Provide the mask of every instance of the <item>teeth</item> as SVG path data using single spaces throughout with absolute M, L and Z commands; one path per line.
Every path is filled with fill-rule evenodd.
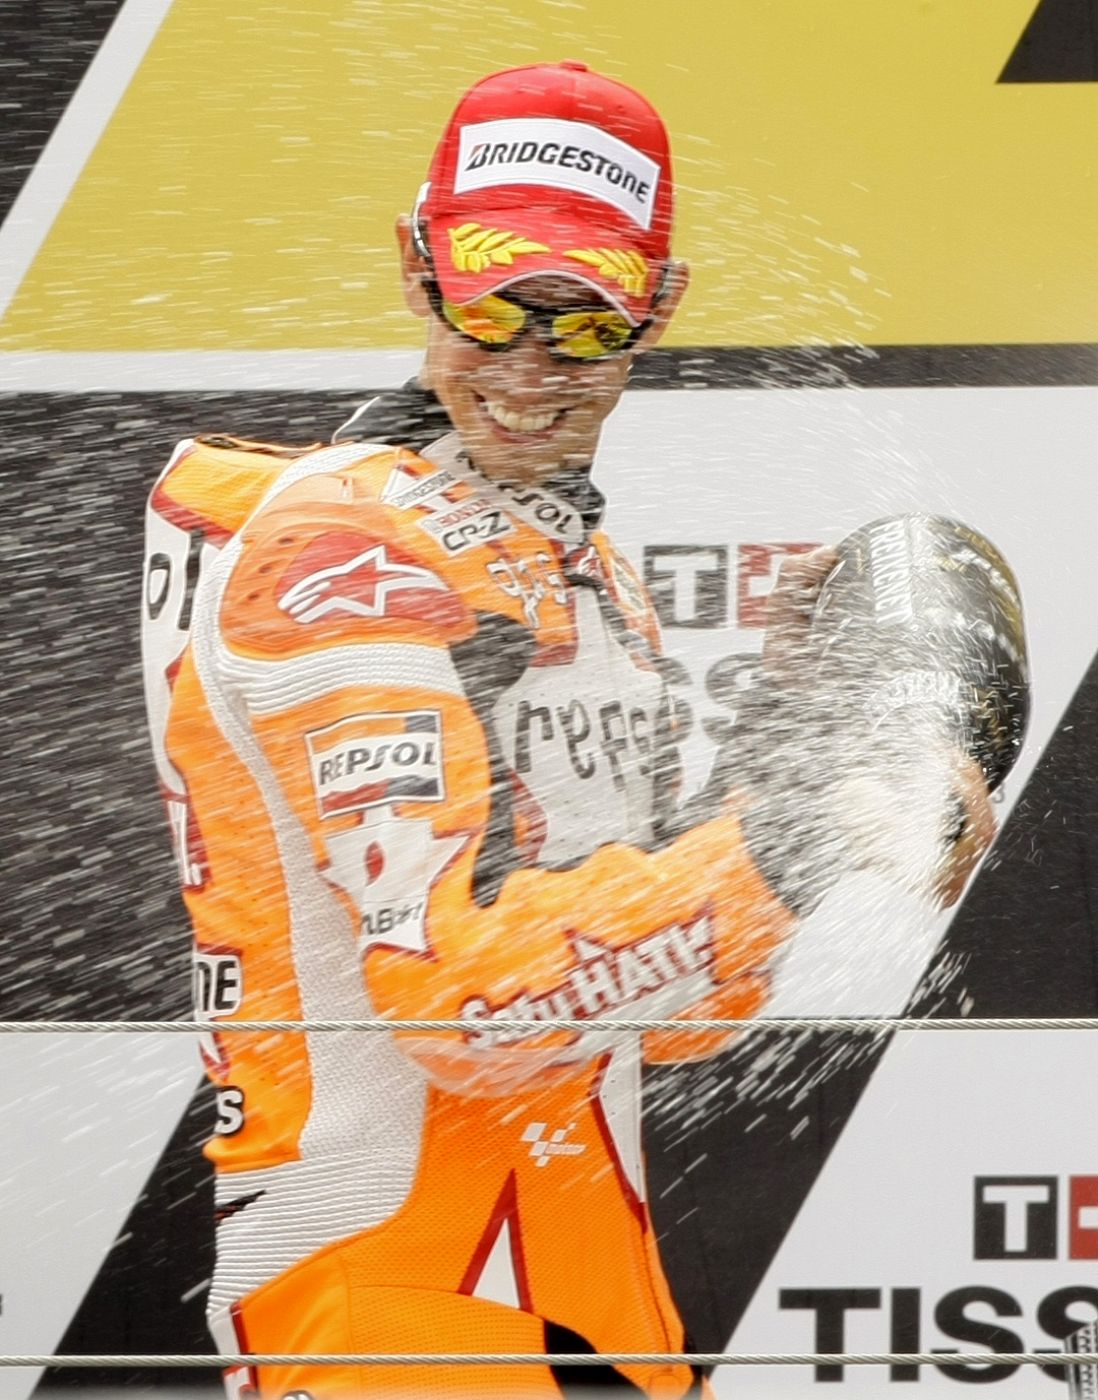
M 522 414 L 508 409 L 502 405 L 484 400 L 484 407 L 489 416 L 495 421 L 509 431 L 531 433 L 543 431 L 548 428 L 560 417 L 563 410 Z

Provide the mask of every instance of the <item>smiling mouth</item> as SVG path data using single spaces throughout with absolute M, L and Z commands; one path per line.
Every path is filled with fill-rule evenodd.
M 478 397 L 479 407 L 495 426 L 509 434 L 534 435 L 547 434 L 564 416 L 568 410 L 564 409 L 545 410 L 538 412 L 520 412 L 508 408 L 503 404 Z

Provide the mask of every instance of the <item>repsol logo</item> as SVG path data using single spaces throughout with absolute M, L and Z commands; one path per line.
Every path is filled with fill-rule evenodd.
M 581 534 L 582 528 L 578 513 L 554 498 L 538 490 L 511 483 L 496 483 L 499 490 L 509 497 L 511 504 L 525 519 L 565 538 Z
M 434 739 L 417 736 L 371 744 L 366 743 L 333 753 L 331 757 L 320 761 L 317 779 L 322 786 L 345 777 L 367 776 L 391 765 L 395 769 L 432 768 L 436 761 L 437 744 Z
M 650 714 L 640 706 L 628 708 L 619 700 L 605 702 L 592 713 L 582 701 L 574 699 L 567 705 L 537 705 L 524 700 L 517 707 L 515 725 L 514 770 L 520 776 L 529 772 L 534 765 L 533 744 L 563 746 L 573 773 L 582 781 L 591 780 L 600 770 L 608 771 L 614 787 L 620 791 L 626 786 L 623 758 L 632 751 L 640 777 L 647 777 L 651 769 L 652 736 Z
M 320 815 L 324 818 L 397 801 L 437 801 L 443 799 L 443 750 L 439 713 L 433 710 L 356 715 L 305 736 Z

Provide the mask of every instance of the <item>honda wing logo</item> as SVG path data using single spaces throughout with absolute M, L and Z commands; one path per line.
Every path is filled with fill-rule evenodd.
M 398 591 L 447 591 L 447 585 L 437 576 L 424 568 L 390 559 L 383 544 L 373 546 L 344 563 L 320 569 L 299 580 L 281 598 L 278 606 L 300 624 L 312 623 L 336 610 L 359 616 L 373 618 L 385 616 L 388 596 Z

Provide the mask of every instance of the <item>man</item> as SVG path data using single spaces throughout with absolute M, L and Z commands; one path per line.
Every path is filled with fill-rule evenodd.
M 406 301 L 427 327 L 427 355 L 417 384 L 365 406 L 326 449 L 298 454 L 215 438 L 182 445 L 152 495 L 146 614 L 151 727 L 196 932 L 199 1010 L 210 1019 L 464 1018 L 481 1024 L 466 1032 L 213 1034 L 207 1056 L 218 1090 L 218 1264 L 210 1299 L 211 1331 L 222 1350 L 264 1352 L 676 1352 L 687 1344 L 656 1255 L 639 1145 L 640 1063 L 712 1054 L 728 1038 L 663 1032 L 628 1038 L 599 1024 L 616 1016 L 751 1016 L 764 1002 L 768 966 L 794 922 L 745 842 L 736 791 L 719 777 L 693 813 L 676 813 L 674 738 L 651 608 L 632 570 L 599 529 L 603 500 L 588 477 L 600 432 L 637 355 L 657 342 L 686 289 L 686 267 L 671 259 L 672 178 L 666 131 L 643 97 L 573 62 L 495 73 L 464 95 L 442 139 L 414 214 L 398 223 Z M 556 1367 L 268 1368 L 230 1376 L 230 1390 L 261 1395 L 558 1396 L 577 1385 L 670 1399 L 705 1393 L 691 1366 Z M 503 1017 L 590 1019 L 591 1030 L 520 1035 L 491 1028 Z M 977 794 L 970 832 L 985 819 Z

